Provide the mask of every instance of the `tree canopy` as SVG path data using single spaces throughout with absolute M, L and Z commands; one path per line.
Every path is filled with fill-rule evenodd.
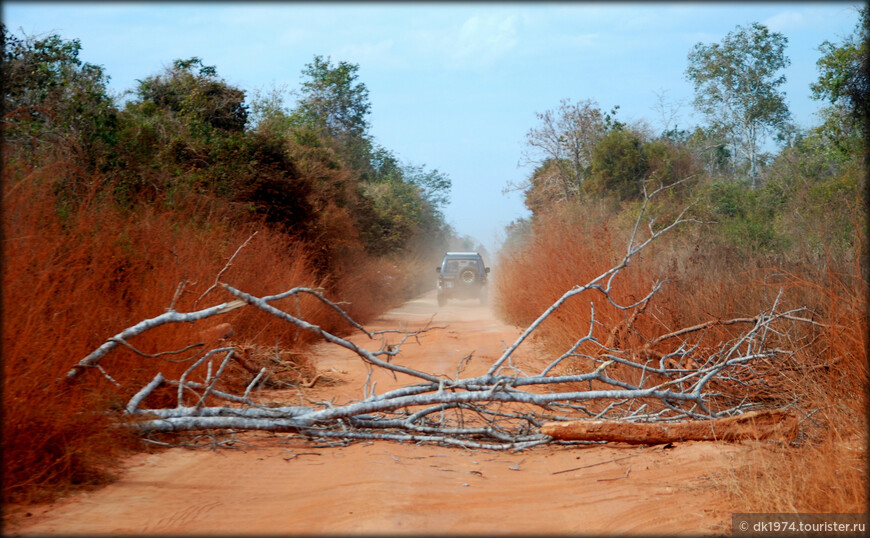
M 609 112 L 602 111 L 596 102 L 588 99 L 573 104 L 570 99 L 563 99 L 558 109 L 536 114 L 540 125 L 529 130 L 526 136 L 525 160 L 538 166 L 529 188 L 544 194 L 546 199 L 569 200 L 580 192 L 581 185 L 588 175 L 594 147 L 610 129 L 622 125 L 614 119 L 618 106 Z M 532 205 L 539 203 L 533 200 Z
M 711 125 L 726 132 L 730 145 L 748 161 L 750 178 L 753 186 L 757 186 L 758 177 L 760 144 L 769 133 L 781 130 L 789 124 L 790 116 L 784 93 L 779 88 L 787 81 L 781 71 L 791 63 L 785 54 L 787 39 L 783 34 L 771 31 L 761 23 L 753 23 L 747 27 L 738 26 L 719 43 L 707 44 L 697 43 L 688 55 L 687 77 L 693 83 L 695 92 L 695 107 L 706 116 Z
M 359 65 L 341 61 L 336 66 L 331 62 L 330 58 L 316 55 L 311 63 L 307 64 L 302 72 L 303 78 L 300 89 L 301 96 L 294 113 L 300 123 L 313 127 L 337 142 L 351 165 L 359 169 L 364 167 L 371 148 L 368 117 L 370 113 L 369 91 L 364 83 L 358 81 Z
M 870 9 L 865 5 L 860 11 L 861 19 L 855 31 L 840 46 L 825 40 L 819 48 L 823 56 L 816 62 L 820 73 L 819 80 L 811 85 L 814 98 L 827 100 L 834 105 L 842 108 L 857 121 L 860 129 L 866 134 L 868 118 L 870 114 L 870 84 L 867 72 L 868 40 L 870 36 Z
M 80 59 L 81 43 L 76 39 L 67 41 L 54 34 L 46 36 L 15 36 L 4 25 L 0 25 L 3 42 L 3 75 L 0 79 L 3 97 L 3 135 L 6 142 L 27 144 L 32 152 L 45 142 L 54 143 L 64 139 L 66 144 L 74 141 L 86 153 L 96 144 L 106 141 L 112 136 L 116 110 L 107 92 L 108 77 L 101 66 L 85 62 Z
M 205 65 L 199 57 L 192 57 L 186 60 L 178 59 L 161 74 L 149 77 L 139 82 L 137 94 L 141 102 L 148 102 L 163 110 L 186 117 L 214 128 L 237 132 L 244 130 L 247 122 L 248 108 L 245 102 L 245 92 L 229 85 L 217 76 L 216 67 Z

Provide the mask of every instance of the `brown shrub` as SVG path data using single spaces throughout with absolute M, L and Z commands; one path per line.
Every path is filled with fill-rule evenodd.
M 594 208 L 582 214 L 554 213 L 538 219 L 533 228 L 533 235 L 522 248 L 500 253 L 494 280 L 496 312 L 505 320 L 518 326 L 527 326 L 569 289 L 584 285 L 618 264 L 625 255 L 631 231 L 630 227 L 612 219 L 604 208 Z M 656 281 L 669 279 L 642 314 L 632 321 L 637 333 L 652 338 L 704 320 L 702 315 L 686 307 L 683 299 L 676 300 L 677 294 L 687 292 L 685 284 L 692 284 L 689 279 L 675 280 L 669 271 L 680 262 L 657 245 L 633 257 L 629 264 L 612 281 L 611 298 L 622 306 L 639 302 L 650 293 Z M 537 333 L 550 353 L 562 353 L 588 332 L 593 311 L 595 322 L 593 334 L 600 343 L 605 344 L 614 337 L 613 330 L 629 321 L 632 312 L 615 308 L 599 290 L 589 290 L 570 299 L 543 324 Z M 630 348 L 644 345 L 644 341 L 630 330 L 619 334 L 630 340 L 613 343 Z M 706 306 L 705 311 L 716 310 L 716 315 L 725 316 L 726 308 Z M 593 352 L 597 349 L 589 345 L 580 352 Z
M 649 338 L 710 320 L 755 316 L 779 299 L 779 310 L 804 306 L 813 312 L 806 314 L 825 327 L 794 323 L 787 333 L 797 351 L 787 363 L 758 367 L 764 374 L 764 394 L 756 394 L 773 406 L 791 405 L 802 411 L 800 446 L 761 445 L 747 461 L 739 462 L 726 484 L 740 512 L 866 512 L 867 389 L 868 383 L 866 344 L 868 340 L 867 283 L 860 264 L 863 237 L 855 237 L 857 255 L 837 257 L 831 254 L 819 264 L 809 253 L 791 252 L 787 268 L 774 266 L 772 257 L 750 256 L 716 242 L 715 235 L 699 226 L 666 236 L 631 262 L 615 282 L 616 298 L 624 303 L 644 296 L 657 278 L 668 281 L 634 325 L 638 332 Z M 559 297 L 574 286 L 584 284 L 618 262 L 625 253 L 628 230 L 605 212 L 587 208 L 582 215 L 554 214 L 536 220 L 533 234 L 521 248 L 501 253 L 495 279 L 497 312 L 507 321 L 526 327 Z M 599 292 L 592 291 L 576 296 L 541 326 L 538 336 L 547 354 L 560 355 L 589 330 L 590 302 L 595 307 L 595 336 L 603 344 L 626 315 L 604 303 Z M 744 326 L 712 327 L 703 333 L 702 345 L 733 338 Z M 618 342 L 623 349 L 636 349 L 644 340 L 636 338 Z
M 864 513 L 868 512 L 866 459 L 867 453 L 868 337 L 868 281 L 861 275 L 860 254 L 863 250 L 863 238 L 856 237 L 856 256 L 851 260 L 836 260 L 829 252 L 822 268 L 802 267 L 802 272 L 787 272 L 787 288 L 812 305 L 819 320 L 824 323 L 816 343 L 799 350 L 795 358 L 796 368 L 782 370 L 777 380 L 783 389 L 796 396 L 794 403 L 806 418 L 802 422 L 802 443 L 796 447 L 761 447 L 743 465 L 736 468 L 726 483 L 739 511 L 773 512 Z
M 190 363 L 143 357 L 121 346 L 104 358 L 100 364 L 119 386 L 92 369 L 70 384 L 58 382 L 70 367 L 111 336 L 141 320 L 161 314 L 169 307 L 180 283 L 186 283 L 174 302 L 178 312 L 216 305 L 233 297 L 220 287 L 203 296 L 238 247 L 258 231 L 220 278 L 224 282 L 255 295 L 275 294 L 297 286 L 318 287 L 329 281 L 314 274 L 305 246 L 286 235 L 246 221 L 244 214 L 203 197 L 161 202 L 122 211 L 97 185 L 75 197 L 66 196 L 58 186 L 64 180 L 51 169 L 31 171 L 18 167 L 5 170 L 3 188 L 3 304 L 2 331 L 3 363 L 3 497 L 5 501 L 45 500 L 71 486 L 107 481 L 112 462 L 126 450 L 139 445 L 123 428 L 114 428 L 108 411 L 120 411 L 131 396 L 159 371 L 170 378 L 179 376 Z M 190 324 L 163 326 L 131 339 L 131 344 L 147 353 L 179 349 L 198 341 L 200 332 L 222 321 L 233 325 L 233 341 L 288 350 L 310 344 L 315 336 L 250 307 L 221 316 Z M 381 278 L 373 273 L 338 279 L 341 299 L 353 302 L 353 313 L 364 321 L 379 312 L 378 297 L 364 282 Z M 272 303 L 333 332 L 347 331 L 347 323 L 311 296 Z M 174 403 L 169 392 L 151 397 L 148 404 Z

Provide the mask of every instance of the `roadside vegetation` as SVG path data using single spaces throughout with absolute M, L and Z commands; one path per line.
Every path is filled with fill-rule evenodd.
M 3 367 L 3 500 L 9 502 L 49 500 L 69 489 L 111 481 L 112 464 L 126 451 L 142 447 L 140 442 L 112 425 L 105 411 L 118 409 L 158 371 L 177 377 L 188 365 L 169 356 L 147 358 L 124 349 L 70 385 L 60 381 L 71 366 L 111 335 L 136 322 L 174 308 L 180 311 L 217 304 L 230 299 L 215 278 L 255 294 L 279 293 L 295 286 L 318 287 L 362 322 L 432 286 L 431 267 L 449 244 L 463 243 L 445 223 L 441 210 L 448 200 L 451 184 L 448 175 L 424 165 L 405 162 L 370 136 L 368 90 L 358 79 L 358 66 L 317 56 L 302 71 L 302 84 L 289 103 L 290 92 L 275 90 L 250 96 L 221 79 L 216 68 L 196 57 L 175 60 L 160 73 L 147 75 L 122 98 L 110 96 L 103 68 L 81 61 L 79 41 L 47 36 L 18 35 L 3 28 L 3 120 L 2 124 L 3 254 L 2 335 Z M 280 327 L 268 316 L 244 309 L 229 316 L 236 342 L 296 353 L 312 342 L 310 333 Z M 140 351 L 179 349 L 202 340 L 207 323 L 162 329 L 134 342 Z M 301 299 L 298 306 L 308 320 L 334 332 L 343 330 L 342 320 L 314 300 Z
M 868 286 L 866 156 L 868 105 L 866 72 L 868 12 L 864 7 L 856 33 L 842 42 L 820 45 L 819 78 L 810 90 L 825 105 L 818 125 L 804 129 L 792 124 L 783 92 L 786 38 L 757 23 L 736 29 L 720 43 L 696 45 L 689 54 L 686 76 L 695 86 L 695 106 L 706 122 L 686 130 L 674 124 L 676 106 L 661 99 L 662 129 L 657 132 L 644 123 L 629 125 L 617 120 L 618 107 L 606 112 L 594 101 L 563 101 L 558 108 L 538 115 L 538 124 L 528 132 L 526 159 L 535 168 L 525 183 L 510 187 L 522 190 L 532 217 L 512 222 L 495 277 L 497 310 L 504 320 L 526 326 L 566 291 L 604 272 L 623 256 L 646 189 L 672 184 L 667 197 L 656 197 L 649 210 L 663 224 L 684 209 L 698 222 L 678 227 L 634 260 L 613 285 L 625 303 L 645 297 L 657 280 L 666 282 L 647 309 L 630 324 L 650 338 L 704 322 L 754 316 L 777 301 L 785 307 L 809 307 L 817 325 L 807 325 L 789 336 L 799 345 L 790 362 L 772 368 L 758 396 L 770 407 L 790 407 L 799 414 L 801 434 L 792 445 L 759 443 L 748 461 L 735 461 L 731 475 L 717 477 L 718 486 L 730 493 L 738 512 L 866 512 Z M 588 331 L 594 305 L 595 337 L 605 344 L 611 329 L 626 321 L 626 315 L 595 292 L 576 296 L 541 327 L 538 343 L 551 354 L 561 354 Z M 696 342 L 700 346 L 738 333 L 737 327 L 713 324 Z M 578 357 L 576 368 L 590 370 Z
M 358 66 L 317 56 L 302 69 L 302 84 L 293 94 L 277 88 L 250 96 L 220 78 L 217 69 L 197 57 L 176 59 L 123 96 L 110 96 L 103 68 L 81 61 L 79 43 L 55 36 L 18 36 L 3 28 L 2 189 L 3 501 L 42 502 L 74 489 L 107 483 L 120 456 L 144 445 L 108 417 L 159 372 L 176 379 L 188 366 L 169 355 L 146 357 L 122 346 L 71 384 L 62 380 L 69 368 L 119 330 L 172 308 L 183 311 L 230 300 L 215 278 L 258 296 L 301 286 L 319 287 L 360 323 L 432 286 L 431 269 L 445 250 L 473 250 L 468 238 L 457 238 L 440 213 L 449 197 L 450 177 L 425 165 L 404 162 L 370 136 L 368 89 L 358 79 Z M 680 226 L 643 251 L 617 277 L 612 298 L 627 304 L 647 295 L 657 280 L 666 284 L 629 325 L 652 337 L 706 322 L 754 316 L 774 303 L 811 310 L 814 323 L 790 335 L 798 349 L 789 363 L 770 370 L 760 398 L 771 407 L 791 407 L 801 415 L 801 435 L 792 445 L 759 443 L 750 460 L 735 463 L 731 476 L 714 477 L 740 510 L 755 512 L 866 512 L 868 286 L 866 168 L 867 115 L 866 46 L 869 13 L 864 8 L 859 29 L 842 43 L 822 43 L 815 97 L 827 103 L 818 125 L 806 129 L 793 125 L 782 91 L 785 37 L 757 24 L 738 28 L 719 44 L 698 44 L 689 54 L 686 75 L 696 88 L 696 106 L 706 123 L 681 129 L 663 98 L 662 129 L 619 121 L 617 107 L 606 111 L 595 100 L 563 101 L 528 132 L 527 159 L 535 168 L 522 186 L 532 217 L 512 223 L 495 272 L 496 308 L 504 319 L 524 327 L 574 285 L 586 282 L 621 261 L 647 189 L 672 186 L 646 208 L 662 224 L 686 209 L 696 223 Z M 612 328 L 627 325 L 624 313 L 594 293 L 576 296 L 539 328 L 541 348 L 560 354 L 588 330 L 594 305 L 596 339 L 605 343 Z M 300 353 L 313 338 L 250 308 L 227 314 L 237 342 L 287 357 L 302 381 L 309 367 Z M 153 329 L 134 342 L 142 353 L 181 349 L 210 337 L 211 323 Z M 301 298 L 291 306 L 328 331 L 341 333 L 344 322 L 320 303 Z M 738 329 L 716 323 L 700 333 L 698 344 L 729 339 Z M 153 396 L 172 402 L 169 392 Z

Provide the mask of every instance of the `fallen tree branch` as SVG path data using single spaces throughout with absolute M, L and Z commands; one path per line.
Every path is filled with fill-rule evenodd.
M 677 225 L 692 221 L 684 211 L 670 223 L 657 229 L 650 221 L 646 238 L 639 235 L 649 199 L 662 189 L 646 197 L 623 260 L 591 280 L 566 292 L 523 331 L 481 375 L 463 378 L 464 367 L 471 355 L 458 359 L 455 377 L 418 370 L 394 361 L 406 342 L 419 342 L 419 335 L 436 328 L 429 325 L 417 330 L 369 331 L 350 317 L 338 304 L 325 297 L 320 290 L 296 287 L 279 294 L 257 297 L 224 283 L 218 284 L 238 299 L 188 314 L 170 311 L 122 331 L 77 363 L 66 376 L 70 379 L 86 368 L 98 366 L 99 359 L 129 338 L 166 323 L 189 322 L 220 315 L 247 305 L 352 352 L 370 368 L 361 400 L 317 402 L 308 406 L 266 405 L 250 400 L 251 391 L 268 375 L 268 369 L 251 363 L 231 344 L 191 357 L 192 363 L 177 380 L 158 375 L 132 397 L 126 407 L 127 426 L 141 433 L 239 429 L 290 432 L 309 438 L 348 441 L 380 439 L 476 448 L 519 450 L 540 444 L 614 441 L 656 443 L 693 439 L 789 438 L 797 428 L 785 414 L 750 412 L 760 406 L 751 389 L 760 378 L 757 368 L 768 368 L 790 356 L 788 332 L 795 323 L 813 322 L 799 316 L 805 309 L 781 309 L 780 298 L 757 316 L 711 321 L 652 337 L 639 333 L 636 322 L 649 306 L 663 283 L 657 281 L 647 295 L 631 304 L 620 304 L 613 298 L 613 280 L 642 249 Z M 599 326 L 590 302 L 590 327 L 563 355 L 547 360 L 539 373 L 529 376 L 513 354 L 570 297 L 586 293 L 597 294 L 624 313 L 624 322 L 609 329 L 604 346 L 595 336 Z M 304 294 L 314 297 L 377 345 L 369 349 L 306 320 L 300 310 L 292 314 L 270 303 Z M 232 359 L 253 376 L 240 397 L 223 387 L 221 378 Z M 409 376 L 415 383 L 378 394 L 370 377 L 375 369 Z M 150 410 L 141 406 L 150 393 L 165 384 L 177 389 L 176 407 Z M 685 338 L 715 325 L 745 327 L 720 342 L 689 342 Z M 220 353 L 225 354 L 213 377 L 210 359 Z M 190 377 L 206 368 L 204 384 L 190 381 Z M 647 342 L 638 349 L 625 348 L 630 341 Z M 317 375 L 298 390 L 313 387 L 321 376 Z M 398 342 L 387 344 L 386 334 L 398 335 Z M 778 417 L 765 433 L 758 429 Z
M 237 249 L 230 258 L 226 264 L 218 273 L 213 284 L 206 290 L 194 301 L 193 305 L 195 308 L 199 301 L 214 289 L 218 287 L 221 278 L 226 271 L 231 267 L 234 260 L 244 247 L 248 245 L 253 238 L 257 235 L 258 231 L 254 231 Z
M 123 342 L 134 336 L 141 334 L 149 330 L 168 323 L 189 323 L 217 315 L 223 314 L 244 306 L 245 302 L 235 300 L 191 313 L 179 313 L 175 311 L 170 311 L 150 319 L 145 320 L 109 338 L 105 343 L 81 360 L 68 371 L 65 377 L 70 380 L 78 375 L 87 368 L 95 367 L 101 358 Z
M 612 441 L 634 444 L 658 444 L 685 441 L 733 441 L 751 439 L 773 439 L 785 441 L 793 440 L 797 434 L 797 417 L 787 410 L 767 410 L 763 411 L 751 411 L 741 415 L 713 420 L 669 423 L 639 423 L 608 421 L 547 422 L 541 428 L 542 433 L 561 440 Z

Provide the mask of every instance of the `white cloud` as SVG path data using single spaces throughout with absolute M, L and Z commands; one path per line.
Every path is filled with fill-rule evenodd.
M 468 18 L 457 31 L 450 32 L 441 40 L 441 45 L 453 67 L 481 67 L 489 64 L 513 50 L 518 45 L 518 27 L 519 19 L 517 15 L 502 16 L 486 14 L 475 14 Z
M 764 20 L 763 24 L 773 31 L 779 32 L 792 31 L 800 28 L 804 26 L 808 18 L 802 13 L 794 11 L 786 11 L 775 15 Z

